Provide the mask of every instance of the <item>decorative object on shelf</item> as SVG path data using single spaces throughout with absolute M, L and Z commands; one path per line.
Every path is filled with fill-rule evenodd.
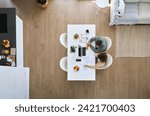
M 12 58 L 11 60 L 8 56 L 7 58 L 7 62 L 12 62 Z
M 11 65 L 13 67 L 17 66 L 16 65 L 15 62 L 12 62 Z
M 15 56 L 11 55 L 10 54 L 7 58 L 7 64 L 9 64 L 9 65 L 14 67 L 16 65 L 15 62 Z
M 3 48 L 2 53 L 8 55 L 10 53 L 9 50 L 4 49 Z
M 0 55 L 0 60 L 5 59 L 5 56 L 4 55 Z
M 9 40 L 8 39 L 4 39 L 0 41 L 0 65 L 5 66 L 11 66 L 15 67 L 16 65 L 16 48 L 11 48 L 11 45 Z
M 48 0 L 36 0 L 36 1 L 39 5 L 40 7 L 44 9 L 47 8 L 48 4 Z
M 10 55 L 6 58 L 10 59 L 15 62 L 15 55 Z
M 12 55 L 16 55 L 16 48 L 11 48 L 10 51 L 11 56 Z
M 109 7 L 109 0 L 95 0 L 96 5 L 97 6 L 95 7 L 99 9 L 96 15 L 99 15 L 97 14 L 101 11 L 104 15 L 108 16 L 105 11 L 102 10 L 102 9 L 107 7 L 108 5 Z
M 2 40 L 2 43 L 5 48 L 9 48 L 10 47 L 10 43 L 9 40 Z

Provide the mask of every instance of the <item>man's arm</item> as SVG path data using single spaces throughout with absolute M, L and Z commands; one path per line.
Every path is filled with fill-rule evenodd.
M 97 39 L 93 38 L 95 37 L 91 38 L 88 42 L 90 44 Z
M 93 52 L 96 52 L 96 48 L 92 45 L 90 43 L 90 47 Z

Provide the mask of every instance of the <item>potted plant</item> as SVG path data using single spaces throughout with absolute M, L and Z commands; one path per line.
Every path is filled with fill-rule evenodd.
M 36 1 L 39 5 L 41 8 L 46 8 L 48 5 L 48 0 L 36 0 Z

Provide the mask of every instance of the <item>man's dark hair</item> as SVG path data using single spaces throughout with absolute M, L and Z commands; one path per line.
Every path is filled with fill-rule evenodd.
M 100 61 L 105 62 L 107 61 L 107 54 L 105 53 L 99 53 L 101 54 L 97 54 L 99 55 L 97 56 Z
M 97 47 L 98 46 L 102 45 L 102 40 L 97 40 L 96 43 Z

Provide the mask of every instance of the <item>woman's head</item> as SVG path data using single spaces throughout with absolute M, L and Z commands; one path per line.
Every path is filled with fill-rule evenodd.
M 106 62 L 107 60 L 107 54 L 105 53 L 101 53 L 97 55 L 98 59 L 102 62 Z
M 37 0 L 37 3 L 44 4 L 48 1 L 46 0 Z

